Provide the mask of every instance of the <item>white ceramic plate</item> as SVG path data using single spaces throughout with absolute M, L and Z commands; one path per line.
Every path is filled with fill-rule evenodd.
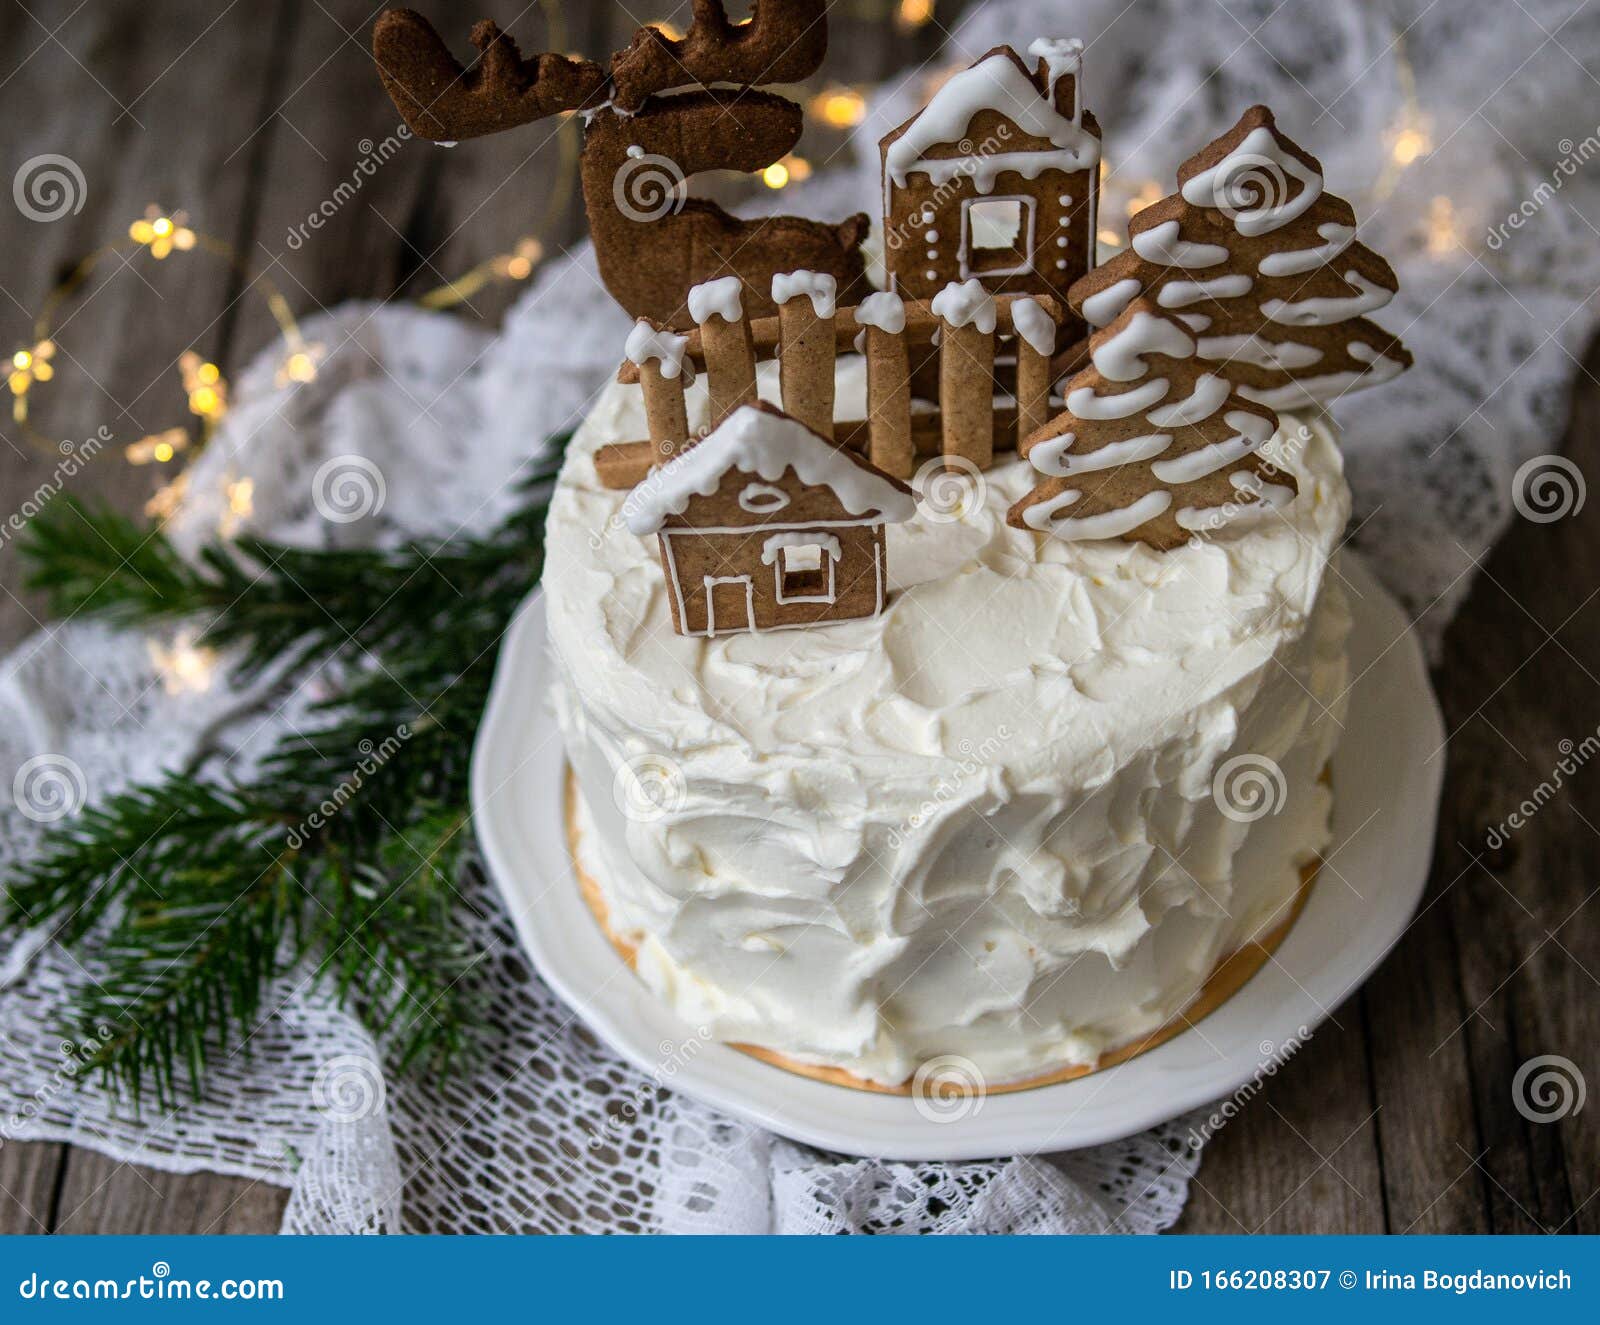
M 830 1150 L 891 1159 L 954 1160 L 1080 1148 L 1129 1135 L 1232 1092 L 1259 1072 L 1265 1044 L 1280 1045 L 1324 1020 L 1368 975 L 1403 933 L 1420 899 L 1429 870 L 1444 760 L 1432 757 L 1444 740 L 1443 725 L 1418 645 L 1399 607 L 1348 552 L 1342 565 L 1354 591 L 1355 623 L 1350 646 L 1354 683 L 1346 730 L 1332 766 L 1337 798 L 1329 859 L 1296 925 L 1268 964 L 1237 994 L 1193 1029 L 1122 1065 L 1075 1081 L 987 1098 L 946 1118 L 909 1097 L 871 1094 L 801 1078 L 722 1045 L 705 1045 L 673 1061 L 672 1087 L 763 1127 Z M 562 801 L 565 753 L 547 699 L 550 676 L 542 595 L 525 603 L 508 635 L 475 749 L 472 786 L 477 836 L 530 956 L 543 978 L 614 1051 L 648 1074 L 660 1074 L 663 1046 L 697 1038 L 622 965 L 581 898 L 568 858 Z

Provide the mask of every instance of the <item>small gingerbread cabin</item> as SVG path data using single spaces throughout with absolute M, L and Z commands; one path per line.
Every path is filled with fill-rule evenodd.
M 910 488 L 768 404 L 740 406 L 709 434 L 638 483 L 623 505 L 628 529 L 639 536 L 657 533 L 676 631 L 703 636 L 794 627 L 874 615 L 883 608 L 887 587 L 884 524 L 910 518 L 916 505 Z
M 1028 47 L 1038 66 L 1032 71 L 1011 47 L 999 46 L 943 84 L 922 111 L 882 139 L 887 265 L 893 290 L 908 299 L 930 299 L 950 283 L 976 277 L 992 292 L 1052 295 L 1064 301 L 1071 282 L 1094 267 L 1100 128 L 1080 104 L 1081 41 L 1046 38 Z

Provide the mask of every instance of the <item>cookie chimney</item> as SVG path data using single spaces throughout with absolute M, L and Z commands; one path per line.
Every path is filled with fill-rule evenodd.
M 1056 110 L 1076 125 L 1081 123 L 1081 106 L 1079 94 L 1083 47 L 1082 39 L 1075 38 L 1039 38 L 1029 45 L 1028 54 L 1039 59 L 1034 78 L 1042 85 Z

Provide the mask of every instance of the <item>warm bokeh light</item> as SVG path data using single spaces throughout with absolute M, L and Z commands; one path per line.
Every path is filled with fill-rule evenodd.
M 932 19 L 934 11 L 934 0 L 899 0 L 897 11 L 898 22 L 904 27 L 913 28 L 925 24 Z
M 866 100 L 863 94 L 855 89 L 835 87 L 827 89 L 815 96 L 810 103 L 810 109 L 815 117 L 832 127 L 843 129 L 853 127 L 861 123 L 866 113 Z

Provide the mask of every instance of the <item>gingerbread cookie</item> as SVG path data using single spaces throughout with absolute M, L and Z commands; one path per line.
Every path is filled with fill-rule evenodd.
M 1246 399 L 1196 353 L 1196 339 L 1190 329 L 1151 299 L 1135 298 L 1109 326 L 1090 338 L 1091 364 L 1067 383 L 1065 411 L 1023 442 L 1023 455 L 1044 478 L 1007 513 L 1010 524 L 1065 539 L 1129 539 L 1163 550 L 1219 529 L 1268 518 L 1296 495 L 1296 481 L 1256 454 L 1278 427 L 1273 410 Z
M 385 86 L 411 128 L 435 141 L 452 141 L 571 111 L 586 110 L 581 172 L 585 203 L 602 280 L 628 313 L 683 330 L 691 324 L 685 298 L 690 287 L 732 274 L 744 282 L 750 318 L 776 313 L 767 294 L 774 274 L 802 268 L 831 274 L 847 301 L 866 288 L 860 245 L 869 228 L 864 213 L 833 224 L 795 217 L 735 218 L 713 202 L 685 197 L 686 180 L 706 170 L 760 171 L 790 151 L 802 130 L 802 110 L 783 96 L 754 90 L 758 84 L 795 82 L 815 71 L 827 46 L 824 0 L 761 0 L 747 22 L 731 23 L 720 0 L 694 0 L 694 24 L 682 38 L 670 38 L 654 26 L 641 29 L 629 47 L 613 56 L 609 77 L 596 63 L 547 53 L 525 59 L 493 23 L 473 29 L 482 57 L 470 71 L 455 60 L 428 22 L 410 11 L 389 11 L 374 29 L 374 51 Z
M 989 291 L 1064 296 L 1074 280 L 1094 266 L 1100 128 L 1080 103 L 1081 42 L 1050 39 L 1031 44 L 1032 68 L 1010 47 L 997 47 L 941 85 L 924 109 L 883 138 L 880 145 L 884 181 L 886 261 L 891 289 L 908 299 L 931 299 L 950 284 L 977 278 Z
M 742 405 L 708 435 L 647 476 L 624 506 L 628 529 L 641 537 L 657 534 L 675 627 L 680 634 L 705 636 L 810 625 L 872 615 L 882 610 L 887 592 L 885 523 L 910 519 L 916 505 L 910 488 L 770 404 Z
M 1068 294 L 1073 310 L 1094 326 L 1107 326 L 1137 297 L 1146 295 L 1194 332 L 1199 357 L 1214 361 L 1245 397 L 1278 409 L 1335 398 L 1348 390 L 1390 379 L 1413 361 L 1401 343 L 1363 316 L 1387 304 L 1398 288 L 1395 274 L 1385 259 L 1355 240 L 1356 219 L 1348 202 L 1325 192 L 1320 163 L 1279 131 L 1268 108 L 1255 105 L 1230 130 L 1180 167 L 1178 192 L 1134 215 L 1129 247 L 1075 283 Z

